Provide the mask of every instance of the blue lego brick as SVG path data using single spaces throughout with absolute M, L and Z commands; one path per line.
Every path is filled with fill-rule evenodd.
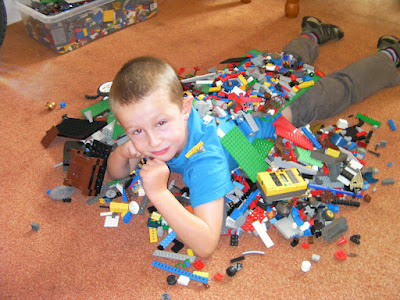
M 233 211 L 230 215 L 230 217 L 234 220 L 235 220 L 241 216 L 245 212 L 248 207 L 248 206 L 243 203 L 240 207 L 234 209 Z
M 246 206 L 250 206 L 251 203 L 255 198 L 259 192 L 259 189 L 257 189 L 251 193 L 248 197 L 244 203 Z
M 175 232 L 173 231 L 171 231 L 160 243 L 161 246 L 165 249 L 177 236 Z
M 321 149 L 322 147 L 322 146 L 314 136 L 310 130 L 307 129 L 309 128 L 303 127 L 302 126 L 302 130 L 306 137 L 313 143 L 314 147 L 318 148 L 316 149 Z
M 157 261 L 153 261 L 152 264 L 152 266 L 168 271 L 175 274 L 182 275 L 188 277 L 193 280 L 206 284 L 208 283 L 208 278 L 207 278 L 197 275 L 194 274 L 181 269 L 179 269 Z
M 337 213 L 339 212 L 339 205 L 335 205 L 331 203 L 328 204 L 328 210 L 329 208 L 332 212 Z
M 292 207 L 292 211 L 291 214 L 293 218 L 293 219 L 298 226 L 302 226 L 304 223 L 302 219 L 300 218 L 298 209 L 294 207 Z
M 127 203 L 128 202 L 128 198 L 126 194 L 125 188 L 122 188 L 122 202 Z
M 124 215 L 123 220 L 123 222 L 127 224 L 128 223 L 129 223 L 133 216 L 133 214 L 129 211 Z

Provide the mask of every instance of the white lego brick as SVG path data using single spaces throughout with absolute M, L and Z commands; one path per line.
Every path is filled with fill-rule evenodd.
M 179 282 L 177 283 L 185 286 L 189 286 L 188 285 L 190 281 L 190 278 L 186 276 L 182 275 L 180 275 L 177 282 Z
M 120 217 L 117 215 L 113 217 L 111 216 L 106 216 L 105 220 L 104 227 L 118 227 L 119 219 Z
M 268 248 L 272 247 L 274 244 L 272 240 L 264 229 L 260 222 L 258 220 L 252 223 L 252 224 L 255 230 L 262 240 L 266 246 Z
M 203 121 L 206 125 L 210 123 L 214 118 L 214 117 L 210 115 L 206 115 L 203 117 Z

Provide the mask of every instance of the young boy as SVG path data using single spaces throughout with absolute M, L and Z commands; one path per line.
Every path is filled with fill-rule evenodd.
M 217 127 L 215 121 L 205 124 L 196 110 L 192 108 L 193 96 L 183 97 L 182 85 L 173 69 L 165 61 L 152 57 L 139 57 L 126 63 L 117 74 L 113 82 L 110 93 L 111 108 L 130 140 L 112 152 L 108 161 L 108 174 L 114 178 L 123 178 L 136 168 L 142 158 L 150 158 L 140 171 L 144 189 L 148 198 L 181 240 L 197 254 L 202 257 L 210 256 L 218 246 L 223 218 L 224 196 L 234 188 L 231 181 L 232 159 L 222 146 L 217 135 Z M 396 68 L 399 64 L 400 45 L 398 37 L 384 36 L 378 40 L 378 52 L 320 80 L 281 113 L 296 126 L 300 127 L 313 121 L 330 117 L 338 113 L 352 103 L 359 102 L 378 90 L 399 84 L 399 76 Z M 343 31 L 337 26 L 322 23 L 318 18 L 304 16 L 302 24 L 302 34 L 287 45 L 283 51 L 301 58 L 304 63 L 312 63 L 319 54 L 318 45 L 333 40 L 340 40 L 343 36 Z M 184 208 L 168 189 L 167 184 L 170 172 L 182 173 L 184 183 L 189 187 L 193 214 Z M 275 131 L 272 122 L 265 122 L 256 118 L 255 120 L 260 129 L 253 138 L 266 138 L 273 137 Z M 204 143 L 204 151 L 186 158 L 185 154 L 201 141 Z

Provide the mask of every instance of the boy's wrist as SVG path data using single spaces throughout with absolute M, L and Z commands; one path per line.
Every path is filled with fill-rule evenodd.
M 155 204 L 158 202 L 163 201 L 171 196 L 175 198 L 170 191 L 166 188 L 165 190 L 153 191 L 146 191 L 146 195 L 153 204 Z

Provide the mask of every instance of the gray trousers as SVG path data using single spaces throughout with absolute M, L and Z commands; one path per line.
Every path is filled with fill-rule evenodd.
M 315 85 L 311 87 L 290 105 L 292 112 L 292 123 L 297 127 L 301 127 L 314 121 L 329 118 L 337 114 L 350 105 L 361 101 L 368 97 L 372 94 L 382 89 L 396 85 L 400 82 L 398 71 L 395 65 L 387 55 L 383 53 L 378 52 L 360 60 L 339 71 L 333 73 L 320 79 Z M 319 48 L 317 43 L 307 37 L 299 36 L 288 44 L 283 51 L 301 57 L 304 63 L 311 64 L 317 57 L 319 53 Z

